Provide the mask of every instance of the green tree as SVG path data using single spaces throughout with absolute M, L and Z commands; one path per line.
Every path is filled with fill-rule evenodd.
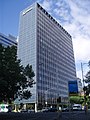
M 84 101 L 84 97 L 78 96 L 70 96 L 70 103 L 74 104 L 74 103 L 78 104 L 82 104 Z
M 83 91 L 84 89 L 84 101 L 85 105 L 87 102 L 90 107 L 90 101 L 89 103 L 90 99 L 89 95 L 90 93 L 90 70 L 89 70 L 86 75 L 84 80 L 85 82 L 86 84 L 87 82 L 87 86 L 84 86 Z M 88 63 L 89 69 L 90 67 L 90 60 Z
M 30 89 L 26 89 L 32 87 L 35 82 L 34 82 L 33 78 L 35 75 L 32 69 L 32 66 L 30 65 L 28 65 L 24 68 L 20 63 L 21 61 L 17 59 L 17 47 L 13 46 L 9 47 L 10 46 L 6 47 L 3 47 L 5 46 L 0 45 L 0 101 L 6 101 L 10 102 L 14 100 L 18 97 L 21 99 L 23 98 L 27 99 L 30 98 L 31 94 Z
M 87 83 L 88 84 L 84 90 L 87 96 L 88 94 L 89 96 L 90 90 L 90 70 L 89 70 L 86 75 L 85 77 L 85 81 L 84 79 L 85 83 Z M 90 60 L 88 63 L 89 69 L 90 67 Z

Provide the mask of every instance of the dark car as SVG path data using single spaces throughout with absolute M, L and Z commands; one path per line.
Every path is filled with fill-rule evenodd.
M 63 107 L 62 110 L 62 112 L 66 112 L 70 110 L 69 109 L 68 107 Z
M 50 108 L 49 107 L 48 112 L 57 112 L 57 108 Z
M 24 113 L 28 113 L 28 111 L 29 110 L 23 109 L 19 112 Z
M 8 108 L 8 112 L 12 112 L 12 106 L 9 105 Z

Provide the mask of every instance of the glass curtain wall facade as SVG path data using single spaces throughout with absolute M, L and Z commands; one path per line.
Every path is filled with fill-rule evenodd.
M 62 102 L 66 99 L 68 98 L 68 81 L 70 81 L 72 79 L 76 79 L 76 73 L 74 56 L 73 49 L 72 40 L 71 36 L 55 19 L 44 9 L 37 3 L 36 3 L 22 11 L 20 15 L 19 37 L 18 52 L 18 56 L 22 61 L 22 63 L 25 67 L 27 64 L 31 64 L 34 70 L 35 74 L 35 78 L 36 83 L 32 89 L 32 97 L 26 102 L 30 102 L 33 103 L 37 102 L 44 105 L 45 104 L 56 104 L 57 102 L 57 98 L 60 97 L 61 97 Z
M 17 46 L 16 38 L 15 37 L 11 35 L 7 36 L 1 33 L 0 34 L 0 44 L 1 44 L 6 47 L 9 46 L 13 45 Z
M 36 55 L 37 57 L 36 53 L 37 51 L 36 40 L 37 42 L 36 37 L 36 6 L 35 4 L 27 8 L 20 13 L 19 31 L 19 35 L 18 50 L 18 58 L 22 59 L 21 60 L 21 64 L 25 67 L 28 64 L 32 65 L 33 71 L 34 69 L 35 76 L 34 81 L 35 79 L 36 83 L 32 89 L 31 87 L 31 91 L 32 95 L 30 99 L 28 100 L 24 100 L 21 102 L 28 103 L 35 103 L 36 101 L 36 93 L 37 79 L 36 77 L 37 73 L 36 75 L 37 71 L 36 73 L 37 68 L 36 65 L 37 59 Z

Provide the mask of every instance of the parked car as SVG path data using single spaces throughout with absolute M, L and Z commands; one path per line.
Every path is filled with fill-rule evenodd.
M 57 108 L 50 108 L 49 107 L 48 112 L 57 112 Z
M 44 108 L 40 111 L 43 112 L 48 112 L 49 109 L 48 108 Z
M 57 108 L 44 108 L 40 111 L 43 112 L 56 112 L 57 110 Z
M 0 112 L 8 112 L 8 104 L 0 104 Z
M 32 109 L 28 109 L 28 113 L 34 113 L 36 112 Z
M 66 112 L 70 110 L 69 109 L 68 107 L 63 107 L 62 110 L 62 112 Z
M 12 112 L 12 106 L 10 105 L 8 105 L 8 112 Z
M 20 110 L 21 113 L 26 113 L 27 112 L 28 114 L 28 110 L 24 109 Z
M 73 111 L 78 111 L 82 110 L 82 108 L 81 104 L 74 104 L 73 107 Z

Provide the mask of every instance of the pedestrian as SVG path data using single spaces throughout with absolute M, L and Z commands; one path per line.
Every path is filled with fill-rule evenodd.
M 86 103 L 84 107 L 85 113 L 86 115 L 88 110 L 88 105 Z

